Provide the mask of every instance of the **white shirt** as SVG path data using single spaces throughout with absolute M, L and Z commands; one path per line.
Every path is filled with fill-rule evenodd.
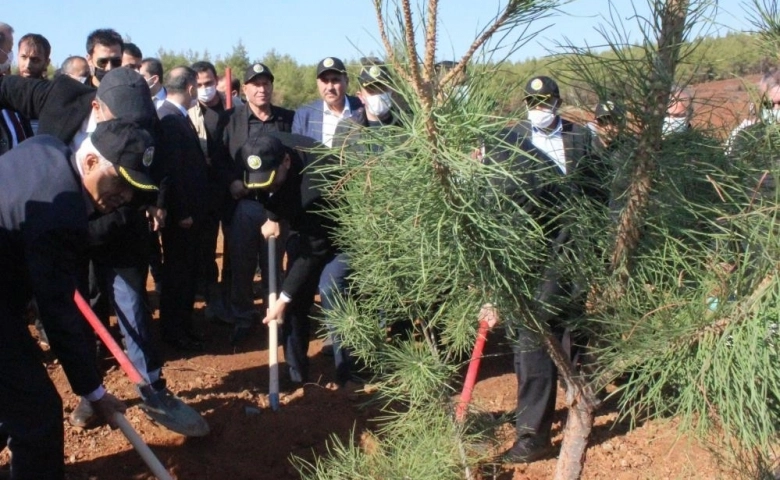
M 344 118 L 349 118 L 351 115 L 351 110 L 348 97 L 345 97 L 345 102 L 343 111 L 340 114 L 335 112 L 330 109 L 326 102 L 323 101 L 323 112 L 322 141 L 326 146 L 331 147 L 338 123 Z
M 69 147 L 73 153 L 77 152 L 84 140 L 89 137 L 92 132 L 94 132 L 97 123 L 95 110 L 91 108 L 90 114 L 82 123 L 78 131 L 74 135 Z
M 532 126 L 532 142 L 534 146 L 549 156 L 556 164 L 563 174 L 567 174 L 566 167 L 566 163 L 565 152 L 562 135 L 562 123 L 559 116 L 557 127 L 549 133 L 545 130 L 543 130 Z
M 156 109 L 158 109 L 165 102 L 167 95 L 166 89 L 163 86 L 152 98 Z

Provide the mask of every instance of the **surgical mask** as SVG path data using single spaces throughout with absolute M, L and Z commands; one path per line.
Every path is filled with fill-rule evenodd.
M 217 91 L 215 86 L 206 86 L 208 87 L 198 88 L 198 100 L 203 103 L 207 103 L 211 101 L 215 96 Z
M 387 114 L 390 110 L 392 104 L 391 101 L 391 97 L 389 92 L 383 92 L 383 93 L 366 96 L 366 107 L 369 113 L 378 117 L 381 117 Z
M 774 110 L 776 109 L 761 109 L 761 118 L 764 123 L 780 123 L 780 109 Z
M 670 134 L 683 132 L 687 129 L 688 123 L 688 119 L 685 117 L 672 117 L 668 116 L 664 118 L 662 129 L 662 135 L 666 136 Z
M 534 109 L 527 112 L 528 119 L 534 127 L 539 128 L 546 128 L 550 126 L 556 118 L 556 114 L 554 110 L 542 110 Z
M 155 76 L 153 76 L 146 79 L 146 82 L 150 89 L 157 83 L 157 80 L 155 78 Z
M 6 72 L 10 72 L 10 70 L 14 57 L 13 51 L 5 52 L 4 50 L 0 50 L 1 51 L 5 54 L 6 54 L 6 60 L 2 63 L 0 63 L 0 73 Z

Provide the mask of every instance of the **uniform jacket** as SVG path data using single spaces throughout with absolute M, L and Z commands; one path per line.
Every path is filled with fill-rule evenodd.
M 168 216 L 166 223 L 176 222 L 192 217 L 195 222 L 202 220 L 206 206 L 207 170 L 208 166 L 195 129 L 189 119 L 173 104 L 166 100 L 157 111 L 160 119 L 160 137 L 155 150 L 155 161 L 162 163 L 157 168 L 162 168 L 168 181 L 168 190 L 164 195 Z
M 76 307 L 73 297 L 77 287 L 86 284 L 86 250 L 88 243 L 87 219 L 89 203 L 67 146 L 60 140 L 48 135 L 38 135 L 24 142 L 0 158 L 0 269 L 0 322 L 22 322 L 22 312 L 27 302 L 34 296 L 52 348 L 62 365 L 74 392 L 78 395 L 85 395 L 95 390 L 102 382 L 95 361 L 94 342 L 87 339 L 83 318 Z M 8 349 L 2 344 L 6 339 L 0 338 L 0 356 Z
M 282 141 L 290 156 L 292 163 L 286 181 L 278 191 L 272 195 L 263 192 L 257 197 L 266 209 L 269 219 L 276 221 L 284 220 L 289 223 L 291 232 L 299 234 L 299 255 L 288 267 L 288 271 L 281 290 L 294 300 L 309 277 L 319 276 L 327 261 L 337 250 L 332 241 L 331 234 L 336 226 L 332 219 L 322 212 L 328 206 L 322 194 L 320 183 L 323 177 L 320 168 L 333 160 L 329 156 L 317 158 L 307 150 L 316 145 L 310 138 L 288 133 L 274 134 Z M 319 143 L 319 149 L 324 147 Z
M 292 126 L 292 133 L 300 134 L 312 138 L 318 142 L 322 142 L 323 138 L 322 128 L 324 111 L 323 106 L 323 100 L 319 99 L 302 106 L 296 110 Z M 351 112 L 354 116 L 363 105 L 361 101 L 357 97 L 347 96 Z

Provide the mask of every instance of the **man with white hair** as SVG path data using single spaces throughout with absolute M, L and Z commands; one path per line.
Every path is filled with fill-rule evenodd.
M 155 188 L 146 172 L 153 155 L 153 138 L 148 132 L 128 123 L 114 120 L 101 123 L 77 151 L 72 152 L 63 141 L 50 135 L 37 135 L 0 157 L 0 267 L 6 274 L 0 278 L 0 436 L 5 436 L 12 454 L 11 479 L 64 479 L 64 432 L 62 418 L 62 402 L 40 359 L 40 352 L 30 334 L 23 314 L 27 303 L 34 296 L 53 351 L 57 356 L 74 392 L 87 398 L 103 419 L 111 423 L 114 414 L 125 410 L 124 404 L 107 392 L 101 381 L 94 352 L 94 343 L 88 339 L 82 318 L 73 298 L 77 289 L 85 285 L 88 232 L 88 216 L 94 211 L 109 212 L 133 199 L 134 185 Z

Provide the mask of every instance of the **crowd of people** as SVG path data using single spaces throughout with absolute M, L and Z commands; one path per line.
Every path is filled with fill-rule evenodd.
M 275 77 L 269 66 L 256 62 L 239 74 L 243 86 L 225 85 L 211 62 L 200 61 L 165 71 L 159 58 L 144 57 L 139 48 L 108 28 L 93 31 L 87 38 L 85 55 L 68 57 L 50 80 L 47 76 L 52 46 L 41 34 L 25 34 L 15 44 L 13 28 L 0 22 L 0 271 L 9 272 L 0 281 L 0 443 L 12 449 L 12 479 L 63 479 L 62 402 L 47 375 L 27 325 L 26 309 L 36 309 L 38 338 L 56 353 L 75 393 L 83 397 L 68 421 L 85 428 L 124 410 L 124 405 L 102 387 L 95 352 L 95 340 L 71 298 L 77 289 L 86 293 L 94 310 L 105 323 L 114 312 L 128 356 L 149 387 L 139 389 L 143 409 L 162 426 L 191 437 L 209 433 L 204 419 L 167 388 L 159 348 L 154 341 L 146 285 L 150 273 L 159 296 L 159 328 L 162 341 L 181 352 L 203 352 L 208 341 L 192 322 L 196 296 L 205 299 L 207 319 L 231 325 L 230 343 L 241 346 L 261 322 L 283 318 L 283 344 L 289 382 L 308 381 L 308 347 L 311 334 L 310 311 L 317 293 L 325 310 L 346 290 L 350 262 L 333 239 L 334 220 L 323 213 L 330 205 L 318 187 L 316 166 L 331 162 L 326 147 L 337 147 L 345 128 L 382 128 L 400 122 L 388 68 L 377 58 L 364 58 L 353 97 L 345 64 L 337 57 L 326 57 L 317 64 L 315 78 L 320 98 L 293 111 L 272 104 Z M 619 214 L 622 187 L 616 180 L 610 190 L 582 188 L 611 149 L 626 120 L 624 110 L 610 100 L 599 103 L 588 126 L 562 118 L 559 84 L 548 76 L 534 76 L 524 86 L 528 115 L 507 133 L 512 142 L 563 177 L 560 195 L 593 195 Z M 517 441 L 504 457 L 507 462 L 529 462 L 548 454 L 557 383 L 556 367 L 533 333 L 521 331 L 515 343 L 515 366 L 518 382 Z M 264 240 L 279 237 L 277 255 L 287 257 L 278 300 L 264 316 L 256 310 L 254 280 L 258 269 L 266 292 L 270 275 Z M 672 91 L 663 135 L 674 135 L 689 129 L 694 105 L 687 89 Z M 571 299 L 561 315 L 580 315 L 584 306 L 565 279 L 554 277 L 538 291 L 540 305 L 555 296 Z M 338 385 L 359 381 L 351 355 L 335 334 L 329 335 Z M 773 71 L 762 80 L 763 93 L 772 100 L 780 94 L 780 75 Z M 489 146 L 479 156 L 485 163 L 508 161 L 508 152 Z M 222 271 L 215 260 L 220 231 L 224 239 Z M 488 305 L 481 311 L 494 324 L 500 313 Z M 558 233 L 550 238 L 551 246 L 567 241 Z M 760 116 L 773 118 L 780 101 Z M 562 318 L 546 318 L 555 332 Z M 10 74 L 15 50 L 19 74 Z M 521 178 L 522 162 L 512 163 Z

